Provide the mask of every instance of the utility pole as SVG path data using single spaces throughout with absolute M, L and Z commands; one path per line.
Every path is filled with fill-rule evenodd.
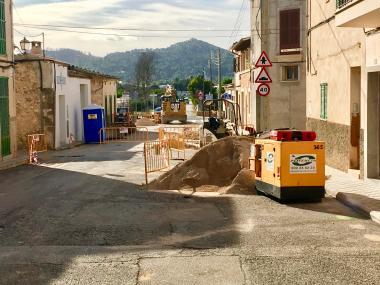
M 217 57 L 218 75 L 218 97 L 220 100 L 222 96 L 221 92 L 222 88 L 221 71 L 221 51 L 219 47 L 218 50 Z M 220 102 L 219 105 L 219 110 L 221 113 L 222 109 L 222 102 Z
M 204 67 L 202 71 L 203 81 L 203 90 L 202 90 L 205 97 L 205 83 L 206 77 L 205 79 L 205 74 L 206 72 Z
M 211 84 L 213 81 L 212 66 L 212 62 L 213 56 L 212 51 L 210 51 L 209 67 L 209 71 Z

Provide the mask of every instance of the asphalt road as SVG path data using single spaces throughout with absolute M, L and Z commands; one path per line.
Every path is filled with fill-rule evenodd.
M 0 172 L 0 284 L 233 284 L 380 284 L 380 227 L 347 208 L 331 197 L 315 204 L 280 204 L 264 196 L 227 196 L 205 195 L 186 199 L 174 192 L 147 192 L 140 186 L 144 176 L 140 145 L 85 146 L 48 155 L 41 166 L 23 166 L 11 170 Z

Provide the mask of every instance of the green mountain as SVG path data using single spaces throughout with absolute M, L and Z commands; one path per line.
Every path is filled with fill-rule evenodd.
M 201 75 L 204 67 L 206 70 L 206 77 L 209 78 L 209 69 L 208 64 L 210 57 L 210 52 L 213 52 L 214 58 L 218 49 L 219 48 L 206 42 L 195 39 L 190 40 L 174 44 L 167 48 L 143 50 L 142 49 L 122 52 L 111 53 L 104 57 L 98 57 L 75 50 L 69 49 L 48 50 L 47 55 L 62 61 L 78 66 L 99 72 L 117 76 L 127 83 L 133 83 L 134 77 L 134 69 L 138 58 L 141 53 L 147 51 L 155 52 L 155 81 L 162 83 L 173 81 L 176 77 L 182 79 L 197 75 Z M 226 50 L 221 49 L 222 67 L 222 77 L 232 77 L 233 73 L 233 55 Z M 213 63 L 212 68 L 213 78 L 216 82 L 217 70 L 217 66 Z

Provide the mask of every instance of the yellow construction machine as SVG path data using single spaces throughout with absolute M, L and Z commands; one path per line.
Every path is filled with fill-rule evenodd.
M 177 93 L 174 87 L 167 85 L 165 95 L 161 96 L 162 101 L 161 116 L 161 121 L 163 124 L 167 124 L 173 121 L 179 121 L 182 123 L 187 123 L 186 102 L 183 100 L 178 100 L 177 97 Z

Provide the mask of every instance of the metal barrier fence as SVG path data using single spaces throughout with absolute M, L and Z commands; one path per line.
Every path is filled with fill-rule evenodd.
M 186 158 L 186 147 L 185 143 L 184 134 L 182 133 L 171 132 L 167 132 L 166 135 L 166 140 L 168 141 L 170 152 L 170 158 L 173 159 L 173 152 L 171 151 L 176 150 L 177 152 L 177 158 L 180 159 L 180 156 L 181 155 L 178 154 L 183 153 L 183 158 L 181 158 L 181 159 L 185 160 Z
M 159 139 L 162 140 L 166 138 L 167 140 L 167 135 L 165 134 L 172 133 L 182 134 L 185 143 L 185 147 L 193 147 L 200 148 L 202 139 L 201 138 L 202 133 L 201 128 L 197 127 L 160 127 L 159 130 Z
M 27 138 L 28 142 L 29 160 L 30 163 L 37 163 L 38 161 L 38 156 L 37 154 L 41 152 L 46 152 L 48 148 L 47 149 L 47 144 L 45 138 L 45 134 L 34 134 L 32 135 L 28 135 Z
M 137 118 L 143 118 L 154 119 L 154 112 L 136 112 L 133 114 L 137 116 Z
M 99 143 L 122 142 L 147 142 L 150 138 L 148 129 L 145 127 L 111 127 L 109 128 L 102 128 L 99 132 Z
M 161 140 L 159 141 L 150 141 L 144 143 L 144 149 L 145 171 L 145 175 L 146 185 L 148 185 L 148 174 L 151 173 L 163 170 L 170 167 L 170 151 L 169 144 L 167 140 Z

